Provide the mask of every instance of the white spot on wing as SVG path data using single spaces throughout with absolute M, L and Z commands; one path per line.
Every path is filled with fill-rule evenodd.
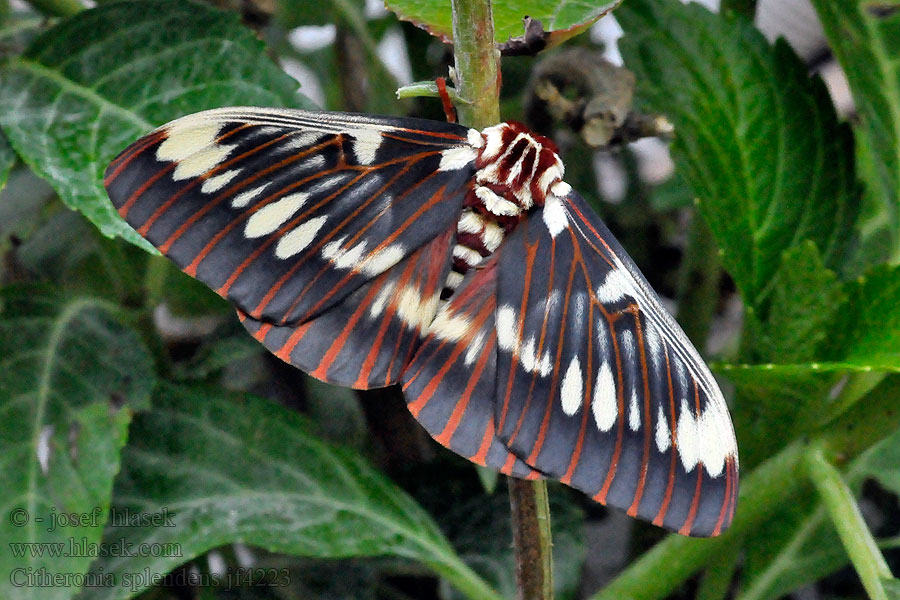
M 299 132 L 297 133 L 292 133 L 289 139 L 283 144 L 277 147 L 279 151 L 288 151 L 300 149 L 306 149 L 316 145 L 322 136 L 320 133 L 314 132 Z M 321 157 L 320 155 L 315 155 Z
M 278 242 L 275 249 L 275 254 L 278 258 L 285 259 L 297 254 L 304 250 L 314 240 L 316 235 L 327 219 L 327 216 L 319 216 L 303 223 L 284 235 Z
M 448 274 L 446 279 L 445 286 L 453 290 L 457 289 L 464 279 L 463 275 L 455 271 L 451 270 Z
M 608 363 L 604 361 L 597 373 L 592 402 L 592 409 L 593 415 L 599 429 L 604 432 L 609 431 L 615 423 L 618 415 L 616 389 L 614 379 Z
M 645 347 L 649 356 L 651 365 L 656 369 L 660 369 L 663 365 L 663 360 L 662 356 L 663 350 L 663 345 L 656 327 L 647 322 L 644 333 Z
M 583 402 L 583 377 L 578 356 L 577 355 L 572 358 L 563 378 L 560 390 L 561 403 L 563 412 L 570 416 L 575 415 L 580 408 Z
M 375 163 L 376 153 L 382 142 L 383 138 L 381 134 L 377 129 L 371 128 L 359 128 L 346 131 L 354 139 L 353 146 L 353 150 L 357 159 L 361 164 L 370 165 Z
M 446 310 L 440 310 L 426 332 L 434 335 L 439 339 L 452 342 L 456 342 L 464 338 L 467 334 L 471 326 L 469 319 L 464 316 L 455 316 Z
M 461 169 L 473 164 L 477 156 L 477 151 L 468 145 L 464 145 L 446 149 L 441 152 L 441 157 L 438 169 L 440 171 L 451 171 Z
M 240 173 L 241 169 L 231 169 L 219 175 L 206 179 L 201 186 L 201 192 L 205 194 L 210 194 L 218 191 L 225 187 L 230 182 Z
M 547 377 L 551 373 L 552 367 L 549 351 L 545 351 L 545 352 L 541 359 L 539 366 L 540 369 L 539 372 L 542 377 Z
M 548 229 L 550 235 L 554 238 L 569 226 L 567 215 L 564 207 L 562 201 L 553 196 L 549 196 L 546 200 L 542 213 L 543 220 Z
M 189 117 L 175 121 L 166 128 L 167 137 L 159 146 L 156 153 L 156 158 L 161 161 L 179 162 L 194 154 L 214 145 L 223 124 L 219 122 L 211 122 Z
M 704 441 L 698 438 L 698 424 L 689 407 L 685 399 L 681 400 L 679 419 L 677 423 L 677 433 L 676 442 L 680 459 L 686 472 L 691 472 L 697 465 L 700 459 L 701 453 L 701 445 Z
M 636 432 L 640 427 L 640 414 L 639 403 L 636 390 L 632 389 L 629 407 L 628 423 L 631 430 Z
M 731 423 L 726 410 L 718 403 L 708 401 L 700 416 L 695 416 L 686 401 L 682 399 L 676 433 L 676 446 L 683 466 L 688 473 L 701 462 L 710 476 L 714 478 L 723 474 L 726 458 L 731 457 L 736 460 L 737 454 Z
M 471 366 L 482 351 L 485 334 L 484 330 L 479 332 L 473 340 L 468 343 L 468 347 L 464 359 L 464 364 L 467 366 Z
M 228 155 L 236 146 L 234 145 L 212 145 L 181 160 L 177 164 L 172 176 L 175 181 L 198 177 L 208 172 L 223 162 Z
M 272 182 L 267 182 L 267 183 L 247 191 L 243 192 L 234 198 L 231 204 L 233 208 L 244 208 L 254 199 L 260 195 Z
M 629 401 L 628 424 L 631 431 L 637 431 L 640 427 L 640 408 L 637 393 L 637 387 L 639 384 L 639 377 L 637 373 L 638 360 L 635 347 L 634 335 L 630 329 L 623 329 L 620 334 L 620 346 L 622 350 L 622 360 L 628 376 L 626 380 L 631 386 L 631 393 Z
M 622 269 L 616 268 L 608 272 L 603 283 L 597 290 L 597 297 L 599 301 L 605 304 L 616 302 L 626 296 L 633 294 L 634 289 L 629 279 L 628 275 L 624 273 Z
M 334 267 L 340 269 L 348 269 L 353 267 L 359 263 L 362 255 L 365 251 L 367 241 L 361 241 L 353 247 L 349 249 L 345 249 L 341 247 L 345 238 L 340 239 L 326 244 L 322 250 L 322 255 L 326 260 L 330 260 Z
M 522 366 L 527 372 L 534 373 L 539 373 L 542 377 L 546 377 L 552 368 L 548 351 L 546 351 L 542 357 L 537 357 L 536 340 L 534 336 L 530 336 L 524 347 L 520 349 L 519 360 Z
M 660 453 L 665 453 L 669 448 L 671 440 L 671 435 L 667 420 L 663 410 L 662 405 L 658 405 L 658 414 L 655 433 L 655 439 L 657 448 Z
M 404 248 L 399 244 L 392 244 L 368 256 L 362 264 L 360 270 L 366 274 L 372 276 L 379 275 L 399 262 L 404 256 Z
M 406 286 L 399 292 L 396 305 L 397 315 L 407 326 L 414 329 L 417 328 L 424 329 L 433 321 L 439 298 L 439 294 L 435 294 L 427 298 L 422 298 L 417 288 L 410 286 Z
M 282 198 L 261 208 L 249 218 L 245 227 L 245 236 L 249 238 L 258 238 L 275 232 L 295 214 L 303 205 L 308 197 L 305 193 L 295 193 Z
M 496 312 L 496 327 L 499 347 L 504 350 L 509 351 L 518 343 L 518 336 L 515 312 L 512 306 L 506 304 L 499 307 Z
M 394 282 L 389 282 L 382 287 L 372 304 L 369 311 L 370 317 L 375 318 L 379 316 L 383 312 L 392 296 L 394 290 L 395 284 Z

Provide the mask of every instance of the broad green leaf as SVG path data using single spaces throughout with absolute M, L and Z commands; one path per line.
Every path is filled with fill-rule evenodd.
M 159 543 L 175 550 L 162 557 L 102 557 L 93 566 L 93 572 L 111 574 L 118 585 L 91 591 L 85 598 L 125 598 L 135 591 L 122 586 L 133 573 L 164 574 L 185 561 L 215 547 L 238 541 L 276 552 L 321 558 L 387 555 L 420 561 L 444 576 L 471 598 L 497 598 L 496 594 L 462 562 L 430 517 L 409 497 L 352 451 L 327 445 L 316 437 L 303 417 L 271 403 L 250 397 L 229 399 L 165 385 L 156 395 L 153 410 L 137 416 L 129 432 L 129 443 L 123 454 L 123 469 L 116 483 L 113 505 L 117 511 L 145 515 L 165 515 L 171 520 L 171 527 L 108 527 L 103 538 L 108 543 Z
M 877 235 L 882 227 L 888 233 L 889 249 L 887 256 L 894 263 L 900 262 L 900 133 L 900 14 L 891 3 L 878 3 L 865 0 L 813 0 L 831 47 L 842 66 L 850 84 L 860 125 L 860 143 L 866 147 L 866 168 L 859 170 L 868 188 L 867 199 L 875 206 L 869 210 L 873 215 L 862 225 L 873 230 L 863 234 Z
M 841 376 L 841 372 L 797 369 L 784 372 L 779 370 L 776 364 L 773 369 L 768 369 L 768 365 L 755 365 L 751 367 L 736 367 L 717 370 L 734 383 L 737 389 L 732 415 L 740 447 L 742 468 L 752 468 L 770 456 L 797 436 L 807 432 L 819 423 L 823 415 L 823 410 L 828 400 L 828 393 L 837 383 Z
M 858 192 L 853 169 L 853 143 L 849 127 L 839 124 L 828 93 L 819 77 L 808 77 L 806 67 L 783 40 L 772 47 L 750 23 L 736 16 L 717 16 L 696 3 L 684 4 L 675 0 L 627 0 L 615 13 L 626 34 L 619 43 L 627 67 L 636 72 L 638 102 L 648 110 L 666 114 L 677 129 L 672 151 L 678 168 L 691 187 L 723 253 L 722 262 L 734 279 L 748 307 L 760 307 L 770 291 L 784 251 L 807 239 L 815 243 L 827 268 L 840 267 L 855 219 Z
M 733 415 L 738 430 L 742 435 L 742 463 L 753 466 L 798 434 L 806 432 L 817 423 L 828 400 L 828 391 L 837 383 L 844 369 L 832 364 L 824 365 L 813 361 L 821 358 L 820 348 L 828 333 L 828 328 L 845 298 L 835 274 L 824 266 L 816 246 L 809 240 L 784 252 L 774 278 L 767 319 L 760 321 L 754 308 L 748 308 L 745 317 L 743 358 L 758 364 L 717 365 L 716 370 L 729 378 L 737 386 Z
M 808 240 L 787 250 L 782 257 L 780 267 L 775 276 L 771 302 L 766 320 L 761 326 L 755 343 L 754 354 L 761 360 L 783 363 L 796 363 L 815 360 L 819 356 L 818 351 L 828 335 L 828 326 L 846 298 L 835 273 L 825 267 L 815 244 Z
M 102 174 L 109 161 L 129 143 L 162 123 L 191 112 L 226 105 L 306 106 L 305 100 L 297 92 L 297 85 L 266 56 L 264 46 L 251 31 L 240 24 L 238 15 L 217 10 L 205 4 L 179 0 L 150 0 L 107 4 L 67 19 L 37 39 L 22 56 L 10 59 L 0 70 L 0 127 L 23 160 L 39 175 L 48 180 L 67 205 L 84 213 L 107 236 L 119 235 L 146 248 L 150 247 L 117 215 L 103 191 Z
M 850 363 L 870 366 L 875 369 L 894 370 L 900 367 L 900 274 L 900 267 L 880 266 L 872 270 L 847 286 L 848 301 L 833 327 L 834 338 L 830 341 L 828 358 Z
M 0 503 L 3 507 L 0 537 L 5 544 L 0 555 L 0 571 L 12 575 L 14 569 L 45 569 L 49 576 L 86 573 L 92 558 L 67 549 L 62 556 L 50 556 L 72 540 L 96 545 L 101 537 L 132 410 L 146 408 L 154 380 L 151 360 L 136 334 L 114 321 L 101 301 L 87 297 L 65 298 L 42 290 L 9 288 L 0 293 L 0 411 L 4 417 L 0 421 Z M 49 588 L 21 585 L 9 575 L 0 579 L 0 597 L 11 599 L 52 599 L 69 597 L 77 590 L 64 586 Z M 87 520 L 74 526 L 54 527 L 54 516 L 65 513 L 84 515 Z
M 495 39 L 499 44 L 524 33 L 523 18 L 527 16 L 541 21 L 546 32 L 550 33 L 549 46 L 556 45 L 582 32 L 617 5 L 619 1 L 598 2 L 590 0 L 530 0 L 523 2 L 512 0 L 497 0 L 492 3 Z M 452 43 L 452 18 L 450 2 L 435 2 L 431 0 L 385 0 L 386 7 L 397 14 L 399 18 L 409 21 L 448 43 Z
M 16 158 L 15 154 L 6 137 L 0 131 L 0 191 L 4 188 L 8 177 Z

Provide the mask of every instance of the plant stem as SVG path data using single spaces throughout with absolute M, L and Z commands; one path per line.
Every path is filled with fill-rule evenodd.
M 509 490 L 514 542 L 516 557 L 516 577 L 518 585 L 519 599 L 524 600 L 551 599 L 553 594 L 551 537 L 549 517 L 549 505 L 546 484 L 543 480 L 531 481 L 509 478 Z
M 459 123 L 479 129 L 499 123 L 500 54 L 495 44 L 490 0 L 451 0 L 455 57 L 456 89 L 463 101 L 456 105 Z M 510 479 L 509 488 L 514 542 L 516 549 L 516 572 L 519 597 L 526 600 L 548 600 L 552 598 L 552 560 L 550 530 L 550 515 L 545 481 L 532 482 Z
M 900 428 L 900 410 L 896 401 L 900 394 L 900 375 L 888 377 L 867 396 L 865 402 L 859 402 L 817 434 L 811 435 L 811 441 L 797 440 L 760 465 L 742 481 L 736 516 L 731 528 L 721 537 L 705 540 L 671 535 L 642 556 L 598 594 L 594 596 L 595 600 L 627 598 L 631 600 L 648 600 L 662 598 L 670 594 L 687 579 L 733 545 L 739 544 L 745 534 L 762 526 L 778 504 L 789 502 L 797 495 L 811 492 L 811 485 L 802 465 L 807 447 L 820 443 L 829 456 L 840 456 L 843 461 L 848 461 Z
M 495 44 L 490 0 L 452 0 L 452 9 L 456 78 L 456 89 L 464 102 L 456 107 L 460 123 L 479 129 L 496 124 L 500 121 L 499 112 L 499 83 L 500 55 Z
M 869 597 L 873 600 L 887 600 L 887 595 L 880 580 L 893 578 L 886 562 L 860 512 L 854 496 L 839 472 L 826 457 L 823 448 L 819 445 L 813 445 L 805 452 L 805 460 L 809 478 L 816 488 L 835 527 L 847 553 Z

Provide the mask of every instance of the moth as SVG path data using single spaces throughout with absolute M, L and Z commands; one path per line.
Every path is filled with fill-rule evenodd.
M 166 124 L 133 143 L 108 166 L 104 182 L 114 206 L 133 228 L 185 271 L 233 303 L 245 328 L 274 355 L 326 382 L 361 389 L 401 384 L 410 411 L 435 440 L 471 461 L 516 477 L 557 479 L 598 501 L 682 534 L 715 537 L 732 522 L 738 490 L 738 451 L 726 403 L 707 366 L 612 234 L 578 194 L 563 180 L 564 166 L 552 141 L 510 121 L 478 131 L 458 124 L 417 119 L 234 106 L 192 114 Z

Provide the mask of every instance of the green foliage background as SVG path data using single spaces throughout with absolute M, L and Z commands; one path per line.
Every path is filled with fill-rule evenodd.
M 451 12 L 424 0 L 391 0 L 385 16 L 366 17 L 362 2 L 280 0 L 269 15 L 263 3 L 162 0 L 103 2 L 87 11 L 75 0 L 35 0 L 25 12 L 0 0 L 0 515 L 0 598 L 167 598 L 174 587 L 197 598 L 510 598 L 515 596 L 506 497 L 493 479 L 425 440 L 394 391 L 359 394 L 318 384 L 270 359 L 242 330 L 225 303 L 166 263 L 118 217 L 103 192 L 101 173 L 117 151 L 154 127 L 189 112 L 225 105 L 314 107 L 276 61 L 298 61 L 321 78 L 326 107 L 443 118 L 435 100 L 395 100 L 397 83 L 375 51 L 388 31 L 401 33 L 415 79 L 445 75 L 451 56 L 439 41 L 399 17 L 447 38 Z M 868 595 L 898 599 L 900 484 L 900 22 L 900 11 L 874 7 L 865 0 L 813 2 L 854 94 L 857 114 L 849 123 L 838 118 L 823 84 L 782 40 L 770 45 L 742 13 L 717 14 L 673 0 L 626 0 L 614 13 L 625 32 L 619 48 L 637 79 L 636 110 L 665 115 L 675 125 L 676 180 L 655 189 L 632 177 L 628 195 L 619 207 L 600 203 L 587 148 L 566 137 L 567 179 L 592 200 L 657 286 L 673 294 L 679 265 L 660 266 L 653 258 L 679 244 L 685 215 L 708 229 L 712 285 L 699 295 L 682 292 L 678 314 L 691 329 L 693 316 L 736 295 L 743 305 L 742 328 L 713 365 L 733 385 L 732 406 L 742 459 L 742 492 L 733 529 L 714 541 L 665 536 L 650 527 L 634 526 L 632 563 L 601 591 L 583 578 L 586 515 L 597 515 L 592 503 L 561 486 L 552 488 L 557 597 L 661 598 L 677 592 L 704 598 L 775 599 L 852 565 Z M 603 12 L 594 1 L 494 1 L 498 42 L 520 31 L 522 15 L 543 16 L 552 44 L 591 44 L 580 34 Z M 503 65 L 503 118 L 522 119 L 522 95 L 535 58 L 506 58 Z M 149 551 L 60 556 L 32 554 L 23 543 L 64 544 L 72 539 L 104 548 L 139 547 Z M 290 27 L 336 24 L 336 40 L 315 51 L 299 51 L 288 42 Z M 866 502 L 879 501 L 888 525 L 872 529 L 860 516 L 856 499 L 865 491 Z M 96 508 L 102 519 L 52 529 L 34 519 L 57 514 L 91 514 Z M 106 521 L 107 514 L 158 515 L 173 526 Z M 251 562 L 264 570 L 226 591 L 226 574 Z M 12 573 L 68 575 L 43 588 Z M 24 524 L 11 518 L 19 508 L 29 517 Z M 628 150 L 622 160 L 634 176 Z

